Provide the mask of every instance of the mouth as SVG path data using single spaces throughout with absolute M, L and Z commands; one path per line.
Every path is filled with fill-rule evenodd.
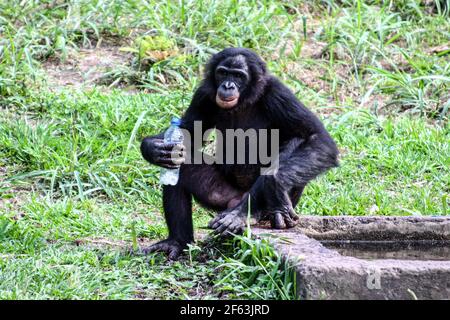
M 234 107 L 237 103 L 239 98 L 239 96 L 233 96 L 225 98 L 222 98 L 217 95 L 216 98 L 216 102 L 218 106 L 222 108 L 227 109 Z

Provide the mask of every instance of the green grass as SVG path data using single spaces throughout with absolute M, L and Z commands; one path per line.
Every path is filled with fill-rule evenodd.
M 450 67 L 449 58 L 450 20 L 445 6 L 429 5 L 425 7 L 417 1 L 208 1 L 171 1 L 165 4 L 155 1 L 27 1 L 19 11 L 14 1 L 3 0 L 0 7 L 0 299 L 117 299 L 125 298 L 198 299 L 239 298 L 262 299 L 289 299 L 294 297 L 295 281 L 292 271 L 267 242 L 241 237 L 223 245 L 199 244 L 191 246 L 185 258 L 170 264 L 159 254 L 145 256 L 129 252 L 134 243 L 141 247 L 166 236 L 167 232 L 161 212 L 161 199 L 157 168 L 148 165 L 139 155 L 139 141 L 143 136 L 161 131 L 173 115 L 180 115 L 188 105 L 194 89 L 199 84 L 203 64 L 211 54 L 227 46 L 245 46 L 254 49 L 267 60 L 270 70 L 290 86 L 301 100 L 321 117 L 341 149 L 341 165 L 309 184 L 296 210 L 301 214 L 338 215 L 449 215 L 450 131 L 448 120 L 450 104 Z M 79 88 L 57 87 L 49 81 L 46 65 L 59 63 L 63 66 L 82 56 L 79 49 L 101 47 L 104 43 L 132 54 L 128 62 L 108 70 L 97 85 L 87 84 Z M 194 205 L 195 230 L 203 232 L 212 213 Z M 162 60 L 155 59 L 157 51 L 172 53 Z

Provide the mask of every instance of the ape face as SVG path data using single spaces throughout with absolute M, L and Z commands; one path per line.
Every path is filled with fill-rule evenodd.
M 245 57 L 241 55 L 229 57 L 218 64 L 215 70 L 214 77 L 215 75 L 215 84 L 217 89 L 216 94 L 216 102 L 218 106 L 224 109 L 231 109 L 237 105 L 241 94 L 250 82 L 250 77 L 247 63 Z

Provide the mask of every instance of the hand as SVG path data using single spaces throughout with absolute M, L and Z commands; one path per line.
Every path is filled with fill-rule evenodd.
M 214 233 L 219 234 L 223 236 L 234 234 L 238 235 L 243 233 L 245 229 L 246 225 L 246 218 L 247 216 L 242 205 L 239 205 L 235 207 L 224 211 L 219 214 L 209 222 L 208 227 L 214 229 Z
M 155 138 L 145 138 L 141 145 L 141 151 L 145 159 L 151 163 L 168 169 L 175 169 L 180 167 L 185 161 L 186 154 L 184 145 L 180 144 L 170 143 L 165 143 L 163 139 Z

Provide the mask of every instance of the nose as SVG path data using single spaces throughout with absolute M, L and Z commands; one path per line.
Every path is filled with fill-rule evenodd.
M 234 82 L 230 81 L 225 81 L 223 85 L 224 85 L 224 88 L 228 90 L 232 90 L 236 89 L 236 86 Z

